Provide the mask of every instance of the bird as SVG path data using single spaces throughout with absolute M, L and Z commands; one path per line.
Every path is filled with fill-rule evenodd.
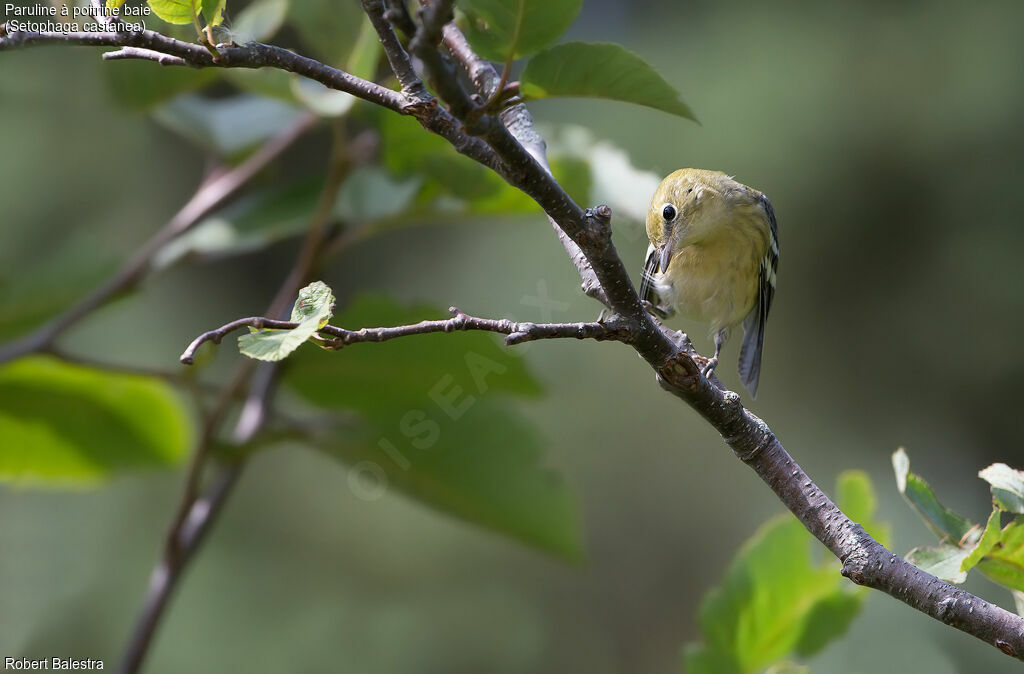
M 742 323 L 744 334 L 738 364 L 739 378 L 754 399 L 758 393 L 765 325 L 775 292 L 779 252 L 778 227 L 773 207 L 765 195 L 719 171 L 685 168 L 669 174 L 659 185 L 652 198 L 646 220 L 649 243 L 639 295 L 656 315 L 666 319 L 677 312 L 684 318 L 709 325 L 715 348 L 713 357 L 700 359 L 707 361 L 701 373 L 708 378 L 718 365 L 721 350 L 733 329 Z

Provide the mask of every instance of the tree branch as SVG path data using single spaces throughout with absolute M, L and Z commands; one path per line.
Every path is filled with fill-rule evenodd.
M 471 316 L 454 307 L 449 308 L 452 318 L 440 320 L 426 320 L 415 324 L 350 330 L 327 324 L 317 332 L 322 336 L 330 336 L 323 341 L 326 348 L 337 349 L 357 343 L 370 342 L 383 342 L 402 337 L 434 333 L 445 333 L 459 331 L 485 331 L 506 335 L 505 344 L 512 345 L 543 339 L 593 339 L 597 341 L 611 340 L 628 342 L 630 338 L 628 327 L 614 318 L 600 322 L 562 323 L 543 323 L 515 322 L 505 319 L 490 319 Z M 206 342 L 220 343 L 225 336 L 244 327 L 259 329 L 292 329 L 300 325 L 295 322 L 258 317 L 247 317 L 232 321 L 216 329 L 205 332 L 194 339 L 178 359 L 184 364 L 193 365 L 196 350 Z

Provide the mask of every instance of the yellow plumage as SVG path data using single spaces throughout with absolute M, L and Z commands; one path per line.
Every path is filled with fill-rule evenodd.
M 739 362 L 739 373 L 745 386 L 755 398 L 758 386 L 765 320 L 774 294 L 778 255 L 777 225 L 771 204 L 763 194 L 732 179 L 724 173 L 697 169 L 681 169 L 667 176 L 659 186 L 652 199 L 646 223 L 650 245 L 641 286 L 641 298 L 651 302 L 656 311 L 666 316 L 678 311 L 683 317 L 709 325 L 716 352 L 708 361 L 704 374 L 709 375 L 717 364 L 720 351 L 732 328 L 743 323 L 745 335 Z

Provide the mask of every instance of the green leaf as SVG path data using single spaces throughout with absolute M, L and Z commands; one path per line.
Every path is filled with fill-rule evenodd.
M 968 572 L 996 547 L 1002 537 L 1001 526 L 1001 512 L 998 508 L 994 508 L 978 541 L 970 550 L 970 554 L 965 557 L 960 568 L 964 573 Z
M 106 0 L 105 4 L 106 8 L 111 9 L 120 8 L 127 0 Z
M 946 581 L 959 584 L 966 580 L 967 574 L 962 568 L 973 547 L 962 547 L 949 543 L 943 543 L 937 546 L 921 547 L 911 550 L 906 556 L 906 560 L 926 572 Z
M 1020 616 L 1024 617 L 1024 592 L 1016 590 L 1011 590 L 1011 593 L 1014 599 L 1015 605 L 1015 612 Z
M 818 545 L 799 521 L 788 514 L 771 519 L 744 546 L 731 563 L 721 586 L 711 591 L 702 602 L 698 618 L 705 645 L 686 649 L 686 659 L 690 672 L 756 672 L 793 654 L 806 656 L 816 653 L 846 630 L 860 609 L 865 593 L 862 587 L 850 591 L 839 573 L 840 565 L 836 559 L 815 562 L 811 547 Z M 876 530 L 884 527 L 873 521 L 874 495 L 866 475 L 852 472 L 840 476 L 838 489 L 841 508 Z
M 459 22 L 477 53 L 487 59 L 504 62 L 508 58 L 519 58 L 533 54 L 554 43 L 571 25 L 580 11 L 582 0 L 461 0 L 458 5 L 463 15 Z
M 582 547 L 577 509 L 570 490 L 559 476 L 543 465 L 540 440 L 527 422 L 494 394 L 538 395 L 540 388 L 519 357 L 497 343 L 490 334 L 470 333 L 421 335 L 377 344 L 347 346 L 339 352 L 304 350 L 296 355 L 282 382 L 310 403 L 345 414 L 358 413 L 362 424 L 347 423 L 348 431 L 320 439 L 314 446 L 352 465 L 353 479 L 368 472 L 386 485 L 440 510 L 570 559 L 580 559 Z M 333 323 L 350 329 L 409 324 L 446 315 L 437 310 L 420 307 L 407 308 L 380 296 L 359 296 Z
M 202 14 L 209 26 L 216 26 L 221 24 L 223 20 L 223 12 L 226 4 L 226 0 L 202 0 Z
M 300 108 L 260 96 L 241 94 L 234 97 L 214 100 L 192 95 L 180 96 L 154 111 L 154 119 L 165 126 L 202 147 L 212 150 L 221 156 L 234 156 L 259 144 L 291 125 L 304 113 Z
M 400 181 L 394 180 L 380 167 L 365 167 L 353 171 L 339 192 L 335 213 L 340 217 L 349 221 L 362 222 L 378 220 L 393 217 L 405 211 L 418 192 L 421 184 L 420 179 L 415 177 Z
M 291 321 L 299 324 L 290 330 L 272 329 L 251 329 L 250 333 L 238 339 L 239 349 L 242 354 L 255 359 L 265 361 L 279 361 L 291 354 L 329 321 L 334 305 L 334 297 L 329 287 L 322 282 L 317 281 L 300 290 L 298 298 L 293 307 Z
M 999 541 L 977 566 L 985 575 L 996 582 L 1016 591 L 1024 591 L 1024 516 L 1018 516 L 1002 530 Z
M 533 99 L 562 96 L 603 98 L 638 104 L 696 121 L 691 109 L 680 99 L 680 95 L 656 70 L 637 55 L 614 43 L 593 43 L 571 42 L 550 48 L 536 55 L 529 61 L 520 78 L 520 93 L 524 98 Z
M 909 458 L 904 449 L 900 448 L 892 457 L 893 465 L 899 491 L 910 504 L 916 509 L 930 529 L 940 538 L 949 537 L 954 541 L 960 541 L 975 525 L 973 523 L 941 505 L 929 485 L 919 476 L 909 471 Z
M 103 76 L 112 99 L 121 106 L 138 111 L 147 111 L 185 92 L 201 89 L 217 79 L 217 72 L 213 69 L 205 69 L 161 67 L 150 62 L 130 60 L 119 60 L 106 63 L 102 70 Z
M 282 70 L 274 68 L 247 69 L 241 68 L 228 68 L 221 71 L 221 76 L 237 88 L 245 91 L 280 100 L 292 104 L 302 104 L 297 98 L 293 89 L 293 82 L 298 76 Z
M 1024 514 L 1024 472 L 1013 469 L 1002 463 L 995 463 L 979 472 L 979 477 L 990 483 L 994 504 L 1004 510 L 1018 514 Z
M 332 89 L 316 81 L 293 75 L 290 82 L 291 91 L 296 100 L 321 117 L 339 117 L 347 113 L 352 107 L 357 99 L 348 93 Z
M 0 480 L 21 485 L 70 486 L 94 483 L 120 470 L 174 465 L 184 456 L 191 442 L 192 430 L 190 419 L 180 400 L 166 384 L 154 378 L 120 374 L 68 364 L 47 357 L 31 357 L 14 361 L 0 368 L 0 476 Z
M 206 5 L 206 0 L 147 0 L 147 4 L 160 19 L 172 24 L 182 25 L 192 23 L 194 19 Z
M 280 29 L 283 24 L 288 11 L 288 0 L 256 0 L 240 12 L 235 19 L 231 28 L 236 42 L 243 44 L 254 41 L 261 42 L 270 38 Z

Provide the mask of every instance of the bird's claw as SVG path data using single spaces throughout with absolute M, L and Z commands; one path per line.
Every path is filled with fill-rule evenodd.
M 717 356 L 709 358 L 701 356 L 694 356 L 694 359 L 700 361 L 704 361 L 705 363 L 701 369 L 701 373 L 704 378 L 709 379 L 717 366 L 719 360 Z

